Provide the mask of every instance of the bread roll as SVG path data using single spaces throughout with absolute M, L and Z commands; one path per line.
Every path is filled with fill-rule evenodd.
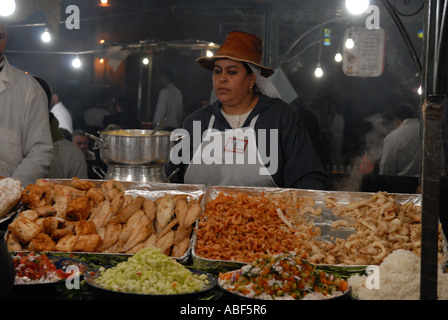
M 6 216 L 19 202 L 21 198 L 22 185 L 20 181 L 16 179 L 10 178 L 5 178 L 0 180 L 0 218 Z

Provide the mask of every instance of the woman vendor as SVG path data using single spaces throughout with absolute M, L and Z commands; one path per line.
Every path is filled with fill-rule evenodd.
M 201 57 L 196 61 L 203 67 L 213 71 L 213 87 L 218 100 L 212 104 L 193 113 L 185 120 L 178 134 L 182 139 L 171 151 L 171 162 L 168 167 L 167 175 L 177 166 L 180 172 L 172 177 L 170 181 L 192 184 L 269 187 L 312 189 L 327 189 L 327 178 L 322 164 L 314 149 L 303 122 L 287 102 L 281 100 L 277 91 L 273 85 L 267 78 L 273 74 L 274 70 L 262 65 L 262 40 L 251 34 L 237 31 L 228 33 L 225 41 L 213 57 Z

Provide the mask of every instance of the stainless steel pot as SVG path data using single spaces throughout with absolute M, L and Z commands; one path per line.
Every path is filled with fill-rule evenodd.
M 100 152 L 101 160 L 108 165 L 150 166 L 161 166 L 169 161 L 170 151 L 174 144 L 170 139 L 171 132 L 167 131 L 159 131 L 154 135 L 149 135 L 153 130 L 147 130 L 133 129 L 131 130 L 123 130 L 103 131 L 99 132 L 99 138 L 95 136 L 86 133 L 87 136 L 97 141 Z

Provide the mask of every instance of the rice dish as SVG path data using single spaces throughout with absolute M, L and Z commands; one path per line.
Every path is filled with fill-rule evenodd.
M 410 251 L 402 249 L 394 251 L 386 257 L 382 263 L 378 267 L 379 289 L 369 288 L 365 284 L 375 278 L 372 276 L 369 280 L 367 275 L 353 275 L 348 280 L 348 284 L 352 289 L 352 295 L 361 300 L 420 300 L 420 258 Z M 448 300 L 448 274 L 444 273 L 440 267 L 438 270 L 438 299 L 443 300 Z

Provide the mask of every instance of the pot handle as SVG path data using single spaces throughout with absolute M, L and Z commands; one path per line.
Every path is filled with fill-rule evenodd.
M 165 179 L 164 183 L 165 181 L 165 183 L 169 182 L 170 178 L 174 176 L 174 175 L 181 169 L 177 168 Z
M 107 149 L 108 147 L 108 143 L 102 139 L 99 138 L 94 135 L 90 134 L 86 132 L 84 132 L 84 136 L 85 135 L 94 140 L 100 145 L 96 144 L 95 145 L 93 148 L 95 150 L 99 148 L 102 148 Z
M 93 165 L 95 166 L 92 166 L 92 170 L 102 179 L 104 179 L 106 175 L 106 174 L 101 167 L 97 166 Z

